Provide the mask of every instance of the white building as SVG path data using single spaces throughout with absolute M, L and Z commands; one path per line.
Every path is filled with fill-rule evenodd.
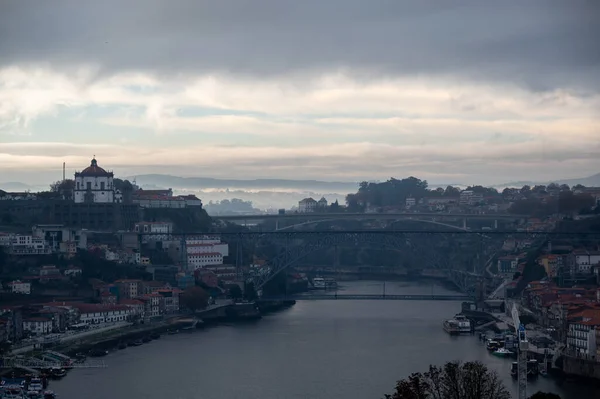
M 52 252 L 58 253 L 73 254 L 77 253 L 77 249 L 87 249 L 87 231 L 83 229 L 75 229 L 66 227 L 60 224 L 49 224 L 47 225 L 33 225 L 32 232 L 33 237 L 44 239 L 50 248 Z
M 317 207 L 323 209 L 323 208 L 327 208 L 328 204 L 328 202 L 325 197 L 321 197 L 317 204 Z
M 44 239 L 27 235 L 12 235 L 9 240 L 8 253 L 14 255 L 39 255 L 50 254 L 51 250 Z
M 82 323 L 95 324 L 112 323 L 126 321 L 129 315 L 133 313 L 132 309 L 130 307 L 123 305 L 86 304 L 76 304 L 75 307 L 78 308 L 80 317 L 79 321 Z
M 120 197 L 116 199 L 113 181 L 114 174 L 98 166 L 95 157 L 91 162 L 90 166 L 81 171 L 75 173 L 74 199 L 75 203 L 112 203 L 118 201 Z
M 415 206 L 417 202 L 415 198 L 413 197 L 407 197 L 405 201 L 405 205 L 407 209 Z
M 597 310 L 589 309 L 583 311 L 574 317 L 574 320 L 569 323 L 567 335 L 567 350 L 571 355 L 582 356 L 595 356 L 597 347 L 596 338 L 596 327 L 600 325 L 600 314 Z
M 25 294 L 31 294 L 31 283 L 27 282 L 23 282 L 19 280 L 16 280 L 8 284 L 11 286 L 11 291 L 12 293 Z
M 150 241 L 164 241 L 169 240 L 173 231 L 173 223 L 167 222 L 140 222 L 135 224 L 134 228 L 134 232 L 142 234 L 142 242 L 146 243 Z
M 191 237 L 186 239 L 186 243 L 187 265 L 189 270 L 194 270 L 209 265 L 219 265 L 223 264 L 223 258 L 229 255 L 228 243 L 222 243 L 219 237 L 206 237 Z
M 209 265 L 218 265 L 223 264 L 223 258 L 222 254 L 217 252 L 213 253 L 204 253 L 194 254 L 188 255 L 188 269 L 191 270 L 202 268 Z
M 41 317 L 35 317 L 33 318 L 28 318 L 23 320 L 23 330 L 31 332 L 32 335 L 37 335 L 48 334 L 52 332 L 53 325 L 53 321 L 49 319 Z
M 592 267 L 600 262 L 600 252 L 593 252 L 583 250 L 585 251 L 574 251 L 572 261 L 572 267 L 571 271 L 576 273 L 587 274 L 592 274 Z
M 314 212 L 318 205 L 318 202 L 312 198 L 309 197 L 299 201 L 298 212 L 303 213 L 305 213 Z

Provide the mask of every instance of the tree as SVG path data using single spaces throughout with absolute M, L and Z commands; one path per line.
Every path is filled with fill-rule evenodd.
M 528 185 L 525 185 L 520 189 L 520 193 L 524 195 L 528 195 L 530 193 L 531 189 L 532 188 Z
M 209 296 L 207 292 L 202 288 L 197 286 L 193 286 L 188 288 L 182 293 L 180 298 L 183 305 L 187 308 L 193 311 L 204 309 L 208 304 Z
M 234 284 L 230 286 L 229 286 L 228 290 L 229 292 L 229 296 L 233 299 L 239 299 L 243 297 L 243 292 L 239 285 L 235 284 Z
M 450 186 L 447 186 L 444 192 L 444 196 L 447 197 L 458 197 L 460 194 L 460 189 L 449 185 Z
M 429 371 L 424 373 L 413 373 L 406 379 L 398 381 L 395 392 L 390 395 L 385 395 L 385 399 L 510 399 L 510 395 L 496 373 L 490 370 L 482 362 L 469 362 L 463 363 L 456 361 L 447 363 L 442 367 L 430 366 Z
M 56 181 L 50 185 L 50 190 L 51 192 L 60 194 L 64 199 L 73 199 L 73 193 L 75 186 L 75 181 L 72 179 L 64 179 L 66 180 Z
M 529 399 L 561 399 L 560 396 L 552 393 L 547 393 L 539 391 L 538 392 L 531 396 L 530 397 Z
M 251 301 L 256 300 L 258 297 L 258 293 L 257 293 L 253 282 L 252 282 L 245 284 L 244 291 L 244 298 Z

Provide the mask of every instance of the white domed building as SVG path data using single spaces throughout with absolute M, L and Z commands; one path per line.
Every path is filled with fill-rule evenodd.
M 113 172 L 108 172 L 99 166 L 95 158 L 92 158 L 90 166 L 79 172 L 75 172 L 74 203 L 117 203 L 122 201 L 122 196 L 120 192 L 114 188 L 113 181 L 114 176 Z

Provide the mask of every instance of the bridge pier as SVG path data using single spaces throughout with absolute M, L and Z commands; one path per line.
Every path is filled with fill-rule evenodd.
M 498 221 L 496 218 L 494 221 L 494 229 L 498 229 Z
M 463 226 L 462 224 L 463 229 L 467 229 L 467 220 L 465 217 L 463 220 Z

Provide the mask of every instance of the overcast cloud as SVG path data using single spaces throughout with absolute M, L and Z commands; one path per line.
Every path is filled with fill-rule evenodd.
M 257 0 L 219 1 L 92 1 L 63 0 L 47 1 L 9 0 L 0 3 L 0 182 L 37 178 L 67 162 L 74 169 L 84 168 L 94 153 L 101 164 L 123 174 L 165 171 L 172 174 L 239 178 L 270 177 L 339 180 L 377 179 L 418 175 L 433 181 L 496 183 L 512 180 L 576 177 L 600 172 L 600 127 L 600 2 L 580 0 L 472 1 Z

